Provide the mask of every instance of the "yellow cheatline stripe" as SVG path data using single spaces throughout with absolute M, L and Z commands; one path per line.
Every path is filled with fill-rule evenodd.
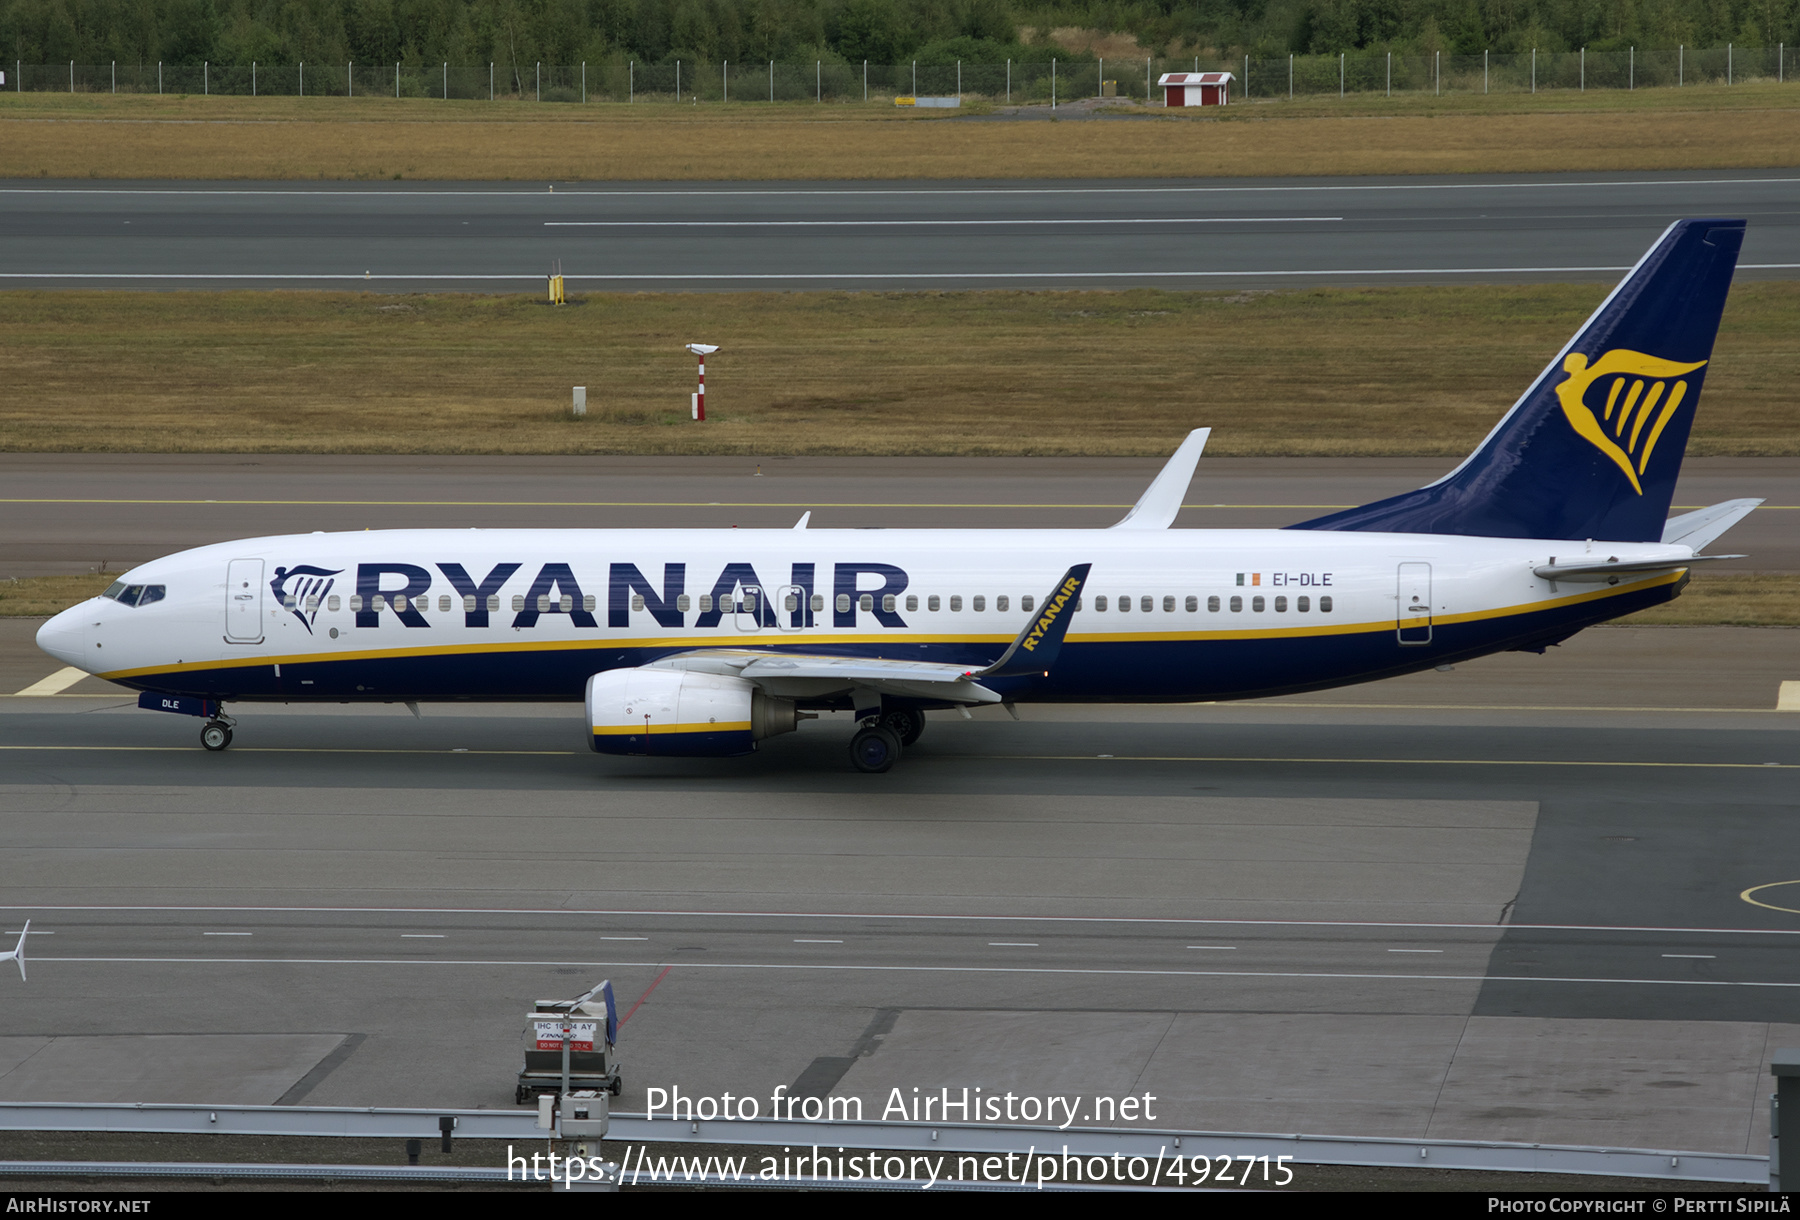
M 674 648 L 687 650 L 770 649 L 776 645 L 827 648 L 876 643 L 909 647 L 921 644 L 969 643 L 1008 644 L 1017 633 L 969 635 L 826 635 L 784 632 L 774 627 L 764 632 L 728 636 L 600 637 L 589 640 L 556 640 L 477 643 L 331 653 L 264 655 L 112 671 L 95 675 L 112 681 L 206 670 L 242 669 L 276 665 L 553 651 L 615 651 L 619 649 Z M 1112 633 L 1069 630 L 1067 643 L 1142 643 L 1296 638 L 1390 632 L 1396 629 L 1392 619 L 1305 627 L 1175 632 Z M 1681 570 L 1580 594 L 1464 614 L 1434 616 L 1433 624 L 1485 621 L 1593 601 L 1677 582 L 1686 571 Z
M 652 722 L 647 724 L 617 726 L 609 725 L 591 727 L 595 736 L 620 735 L 722 732 L 749 732 L 752 727 L 751 722 L 661 724 Z
M 30 504 L 283 506 L 288 507 L 545 507 L 550 508 L 623 507 L 833 508 L 1076 509 L 1128 509 L 1131 503 L 912 502 L 741 501 L 737 502 L 661 501 L 486 501 L 384 500 L 210 499 L 107 498 L 0 498 L 0 503 Z M 1197 503 L 1182 503 L 1183 509 L 1284 509 L 1333 511 L 1357 507 L 1350 504 L 1258 503 Z M 1694 511 L 1706 506 L 1696 505 L 1671 505 L 1671 511 Z M 1764 505 L 1759 510 L 1800 509 L 1800 505 Z
M 1784 881 L 1753 886 L 1741 892 L 1739 898 L 1745 902 L 1767 909 L 1788 913 L 1800 914 L 1800 908 L 1779 906 L 1761 901 L 1750 896 L 1760 891 L 1786 886 L 1800 885 L 1800 881 Z

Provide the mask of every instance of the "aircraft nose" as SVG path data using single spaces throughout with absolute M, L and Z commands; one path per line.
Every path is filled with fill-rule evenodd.
M 83 619 L 90 611 L 81 605 L 58 613 L 41 626 L 36 636 L 36 643 L 41 650 L 67 665 L 90 671 L 83 653 Z

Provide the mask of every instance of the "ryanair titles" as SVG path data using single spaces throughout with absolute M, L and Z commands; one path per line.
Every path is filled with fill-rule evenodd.
M 809 628 L 829 623 L 832 627 L 856 627 L 864 614 L 884 628 L 904 628 L 897 600 L 910 581 L 905 570 L 880 562 L 791 563 L 784 581 L 769 585 L 750 562 L 729 563 L 698 593 L 689 593 L 688 564 L 663 563 L 659 586 L 634 563 L 610 563 L 602 594 L 597 571 L 584 587 L 571 563 L 543 562 L 532 575 L 523 563 L 501 562 L 478 576 L 456 561 L 426 565 L 394 562 L 358 564 L 350 606 L 357 628 L 378 628 L 386 611 L 409 628 L 428 628 L 427 611 L 460 613 L 466 628 L 508 625 L 516 629 L 534 628 L 547 616 L 564 616 L 572 627 L 597 629 L 603 614 L 607 628 L 630 628 L 633 613 L 646 613 L 661 628 L 717 628 L 728 614 L 740 630 L 764 627 Z M 828 567 L 829 593 L 820 585 L 820 566 Z

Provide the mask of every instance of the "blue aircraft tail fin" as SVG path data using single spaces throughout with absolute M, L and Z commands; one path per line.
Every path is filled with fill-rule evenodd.
M 1694 219 L 1675 222 L 1614 290 L 1469 458 L 1444 478 L 1419 490 L 1297 524 L 1288 528 L 1647 542 L 1660 541 L 1744 232 L 1745 221 Z

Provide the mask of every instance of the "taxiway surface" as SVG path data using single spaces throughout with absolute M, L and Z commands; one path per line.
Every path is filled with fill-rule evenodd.
M 1616 281 L 1675 218 L 1716 215 L 1750 220 L 1738 276 L 1790 278 L 1800 271 L 1800 217 L 1791 170 L 1312 179 L 888 183 L 556 184 L 0 182 L 0 284 L 13 287 L 290 288 L 510 292 L 536 289 L 555 265 L 576 290 L 716 290 L 788 288 L 1215 287 L 1355 283 Z

